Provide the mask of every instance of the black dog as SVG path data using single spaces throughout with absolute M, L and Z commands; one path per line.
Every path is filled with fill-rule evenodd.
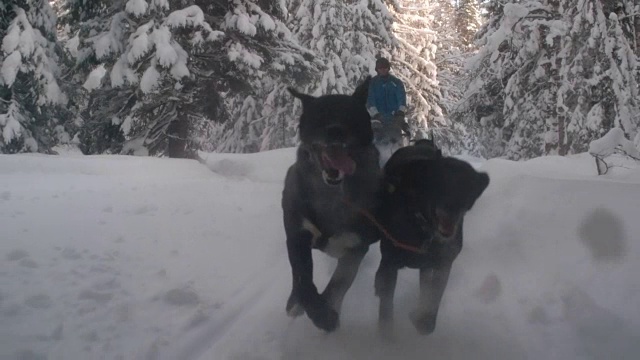
M 330 95 L 314 97 L 289 89 L 294 96 L 302 101 L 303 111 L 300 119 L 299 130 L 301 143 L 298 149 L 296 163 L 289 168 L 286 178 L 282 202 L 288 253 L 293 275 L 293 287 L 286 308 L 289 315 L 298 316 L 305 312 L 317 327 L 330 332 L 337 328 L 339 314 L 343 298 L 355 278 L 361 261 L 368 249 L 369 245 L 378 240 L 377 230 L 361 217 L 363 212 L 369 213 L 376 207 L 381 181 L 381 173 L 378 163 L 379 153 L 372 143 L 373 135 L 369 115 L 365 106 L 369 80 L 360 85 L 353 95 Z M 339 259 L 336 270 L 323 293 L 319 294 L 313 280 L 312 247 Z
M 380 208 L 379 221 L 386 230 L 381 242 L 381 262 L 375 278 L 376 295 L 380 298 L 379 323 L 383 330 L 391 328 L 393 313 L 393 300 L 398 270 L 405 267 L 420 269 L 420 292 L 418 309 L 412 312 L 410 318 L 420 334 L 428 334 L 434 331 L 440 302 L 446 286 L 453 261 L 461 251 L 463 240 L 463 218 L 490 183 L 488 174 L 476 172 L 468 163 L 451 157 L 444 157 L 431 140 L 421 140 L 414 145 L 400 149 L 388 160 L 384 170 L 384 188 Z

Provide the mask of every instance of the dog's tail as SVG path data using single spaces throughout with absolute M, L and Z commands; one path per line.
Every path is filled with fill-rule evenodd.
M 295 97 L 301 100 L 303 104 L 304 105 L 311 101 L 315 99 L 316 98 L 310 95 L 301 93 L 294 88 L 292 87 L 287 87 L 287 90 Z

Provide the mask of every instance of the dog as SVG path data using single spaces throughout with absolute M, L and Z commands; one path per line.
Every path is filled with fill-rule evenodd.
M 282 204 L 288 254 L 292 272 L 292 290 L 286 306 L 287 313 L 291 316 L 307 315 L 317 327 L 328 332 L 335 330 L 339 325 L 339 315 L 342 302 L 356 275 L 360 264 L 370 245 L 379 239 L 376 228 L 364 219 L 362 213 L 370 213 L 376 208 L 382 175 L 378 162 L 379 152 L 372 143 L 373 135 L 369 114 L 366 109 L 366 103 L 369 78 L 350 95 L 327 95 L 316 97 L 300 93 L 289 87 L 291 94 L 302 102 L 303 111 L 299 121 L 299 144 L 296 161 L 289 169 L 286 176 L 282 199 Z M 324 291 L 320 295 L 313 281 L 312 249 L 318 249 L 338 259 L 337 267 Z
M 380 301 L 379 312 L 379 328 L 387 332 L 392 330 L 393 314 L 393 302 L 398 270 L 405 267 L 419 269 L 419 303 L 417 309 L 410 314 L 411 321 L 420 334 L 429 334 L 434 331 L 439 307 L 453 262 L 460 252 L 463 244 L 463 221 L 465 213 L 470 210 L 489 184 L 489 175 L 477 172 L 470 164 L 452 157 L 444 157 L 433 141 L 424 139 L 396 151 L 384 167 L 383 191 L 381 196 L 379 220 L 385 231 L 380 243 L 381 261 L 375 276 L 375 292 Z

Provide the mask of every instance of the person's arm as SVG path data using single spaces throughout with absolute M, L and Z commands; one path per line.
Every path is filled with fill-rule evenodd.
M 404 114 L 406 111 L 406 94 L 403 82 L 401 80 L 397 79 L 396 84 L 397 82 L 396 93 L 397 101 L 399 105 L 398 111 L 402 111 Z
M 370 83 L 368 92 L 367 105 L 367 109 L 369 113 L 372 118 L 378 114 L 379 112 L 376 106 L 375 105 L 375 90 L 376 78 L 373 78 Z

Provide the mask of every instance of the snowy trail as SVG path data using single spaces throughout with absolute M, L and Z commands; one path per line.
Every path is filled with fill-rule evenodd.
M 640 170 L 618 169 L 606 177 L 593 176 L 592 158 L 546 158 L 520 163 L 494 159 L 479 165 L 492 176 L 490 187 L 465 219 L 465 245 L 454 265 L 434 334 L 420 337 L 407 319 L 417 300 L 417 271 L 401 270 L 396 295 L 396 329 L 394 339 L 382 338 L 377 331 L 377 300 L 373 291 L 373 280 L 380 257 L 377 245 L 372 246 L 344 303 L 340 329 L 328 335 L 316 328 L 306 316 L 290 319 L 284 310 L 291 283 L 280 206 L 282 178 L 295 153 L 292 149 L 249 155 L 211 155 L 206 167 L 194 161 L 123 157 L 92 157 L 0 156 L 0 359 L 17 358 L 59 360 L 91 359 L 146 360 L 173 359 L 195 360 L 400 359 L 635 359 L 640 349 L 640 266 L 640 223 L 636 220 L 640 202 Z M 314 250 L 314 278 L 320 290 L 325 287 L 336 261 Z
M 615 233 L 618 220 L 625 216 L 608 205 L 610 198 L 620 198 L 619 208 L 634 208 L 640 200 L 640 196 L 628 196 L 639 189 L 635 183 L 604 182 L 600 179 L 584 177 L 583 169 L 576 169 L 574 173 L 543 175 L 517 171 L 521 164 L 514 164 L 510 169 L 487 167 L 496 177 L 486 196 L 468 216 L 465 249 L 455 264 L 442 307 L 436 332 L 428 337 L 418 336 L 406 317 L 415 304 L 418 273 L 408 270 L 401 272 L 396 298 L 396 330 L 394 339 L 384 339 L 376 332 L 377 300 L 373 295 L 373 280 L 379 257 L 377 245 L 372 247 L 352 288 L 345 299 L 340 330 L 327 335 L 314 327 L 305 316 L 293 320 L 285 319 L 282 309 L 289 290 L 287 281 L 270 289 L 261 302 L 248 309 L 200 359 L 378 359 L 401 358 L 406 359 L 443 358 L 454 359 L 539 358 L 557 359 L 576 358 L 601 358 L 609 353 L 621 359 L 630 358 L 638 332 L 640 315 L 626 297 L 613 299 L 586 284 L 595 284 L 598 289 L 630 287 L 631 293 L 639 282 L 631 278 L 632 259 L 637 259 L 638 247 L 625 236 L 613 240 L 625 242 L 630 259 L 616 259 L 617 253 L 593 254 L 595 263 L 582 258 L 583 253 L 593 251 L 592 245 L 569 241 L 580 234 L 580 229 L 591 221 Z M 319 253 L 313 253 L 316 265 L 315 277 L 320 288 L 326 283 L 334 263 Z M 537 197 L 546 207 L 529 208 L 526 203 Z M 640 230 L 637 224 L 625 222 L 626 232 L 634 234 Z M 486 227 L 487 214 L 495 216 L 496 227 Z M 611 263 L 594 272 L 590 268 L 599 262 Z M 571 182 L 573 192 L 563 195 L 567 182 Z M 557 171 L 563 164 L 549 163 L 548 167 Z M 540 287 L 540 293 L 531 292 L 530 286 Z M 288 279 L 288 270 L 278 277 Z M 527 225 L 516 221 L 523 217 Z M 570 211 L 577 206 L 583 211 Z M 592 339 L 584 344 L 584 336 Z M 606 300 L 608 308 L 600 306 Z M 493 260 L 498 255 L 500 262 Z
M 466 358 L 470 356 L 479 359 L 516 358 L 522 349 L 513 347 L 518 340 L 508 334 L 508 323 L 503 323 L 503 334 L 497 333 L 490 328 L 482 328 L 482 321 L 468 322 L 454 314 L 450 306 L 444 306 L 438 332 L 430 337 L 423 337 L 416 334 L 408 319 L 408 312 L 414 305 L 417 275 L 407 271 L 401 274 L 398 288 L 396 330 L 394 339 L 383 339 L 377 332 L 377 300 L 373 295 L 372 281 L 379 257 L 378 248 L 372 248 L 353 287 L 346 297 L 339 330 L 328 335 L 314 327 L 306 316 L 294 319 L 287 318 L 283 309 L 289 289 L 288 281 L 273 284 L 268 290 L 262 293 L 259 301 L 251 302 L 232 323 L 225 323 L 223 328 L 208 332 L 209 340 L 202 339 L 209 348 L 198 357 L 179 357 L 186 359 L 281 359 L 285 360 L 304 359 L 383 359 L 396 358 L 409 359 L 424 359 L 426 355 L 438 358 Z M 325 283 L 333 267 L 333 261 L 322 258 L 323 254 L 314 254 L 318 269 L 316 276 L 321 284 Z M 279 267 L 276 271 L 281 275 L 288 275 L 288 268 Z M 482 314 L 471 314 L 481 319 Z M 255 288 L 260 288 L 258 284 L 254 283 Z M 494 342 L 502 337 L 502 341 Z
M 262 271 L 254 274 L 251 279 L 244 284 L 234 293 L 226 301 L 235 305 L 222 312 L 213 311 L 213 315 L 202 323 L 197 326 L 201 329 L 197 333 L 182 339 L 181 344 L 172 346 L 178 351 L 169 351 L 160 358 L 165 359 L 174 359 L 193 360 L 207 357 L 202 355 L 216 350 L 216 344 L 227 336 L 231 329 L 266 298 L 265 296 L 271 291 L 270 284 L 277 280 L 278 271 L 272 271 L 266 272 Z M 285 266 L 276 266 L 282 270 L 286 270 Z

